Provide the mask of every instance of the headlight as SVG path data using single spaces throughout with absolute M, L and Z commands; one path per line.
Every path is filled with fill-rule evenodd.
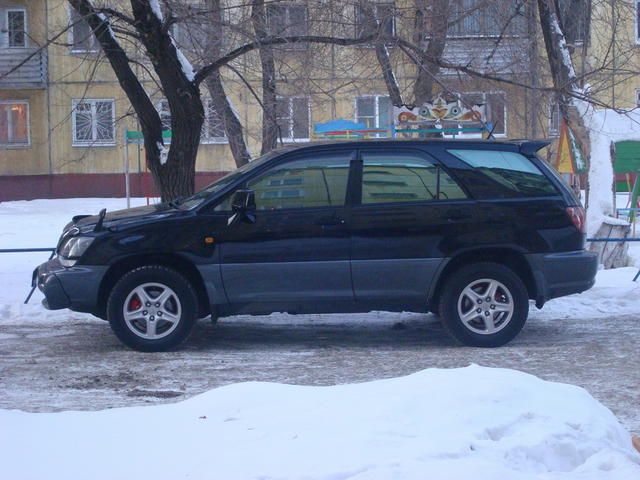
M 94 237 L 80 236 L 72 237 L 67 240 L 59 250 L 60 263 L 64 266 L 68 267 L 72 266 L 76 263 L 77 259 L 81 257 L 94 240 Z

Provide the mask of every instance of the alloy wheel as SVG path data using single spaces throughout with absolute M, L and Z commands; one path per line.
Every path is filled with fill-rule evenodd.
M 514 303 L 512 294 L 504 284 L 494 279 L 483 278 L 472 282 L 463 289 L 459 296 L 457 304 L 458 315 L 465 327 L 475 333 L 486 335 L 494 334 L 505 328 L 512 319 L 514 312 Z
M 135 335 L 148 340 L 155 340 L 163 338 L 172 333 L 179 324 L 182 314 L 182 306 L 177 294 L 169 286 L 159 283 L 144 283 L 133 289 L 126 298 L 123 307 L 123 315 L 126 325 Z

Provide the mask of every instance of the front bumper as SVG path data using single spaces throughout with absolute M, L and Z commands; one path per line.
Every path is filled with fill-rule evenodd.
M 598 258 L 596 252 L 581 251 L 565 252 L 549 254 L 533 254 L 527 255 L 537 287 L 536 305 L 540 307 L 548 300 L 559 297 L 583 292 L 591 288 L 595 282 L 595 278 L 598 268 Z
M 32 285 L 38 287 L 43 293 L 45 297 L 43 304 L 47 309 L 54 310 L 68 308 L 72 310 L 84 312 L 97 313 L 98 309 L 98 294 L 100 285 L 108 266 L 88 266 L 84 265 L 71 267 L 62 266 L 57 257 L 47 262 L 42 264 L 34 270 L 32 278 Z

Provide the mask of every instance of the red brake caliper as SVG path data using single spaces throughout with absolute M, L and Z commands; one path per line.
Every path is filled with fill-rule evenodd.
M 130 311 L 134 311 L 139 309 L 142 305 L 142 303 L 138 297 L 133 297 L 130 301 L 128 306 L 128 310 Z

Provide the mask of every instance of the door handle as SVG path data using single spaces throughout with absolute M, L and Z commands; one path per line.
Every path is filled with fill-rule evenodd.
M 324 228 L 336 227 L 344 225 L 346 223 L 344 219 L 336 217 L 329 217 L 331 218 L 326 218 L 318 220 L 315 224 L 321 227 Z
M 471 214 L 462 210 L 451 210 L 447 212 L 447 220 L 452 221 L 453 221 L 469 219 L 473 216 Z

